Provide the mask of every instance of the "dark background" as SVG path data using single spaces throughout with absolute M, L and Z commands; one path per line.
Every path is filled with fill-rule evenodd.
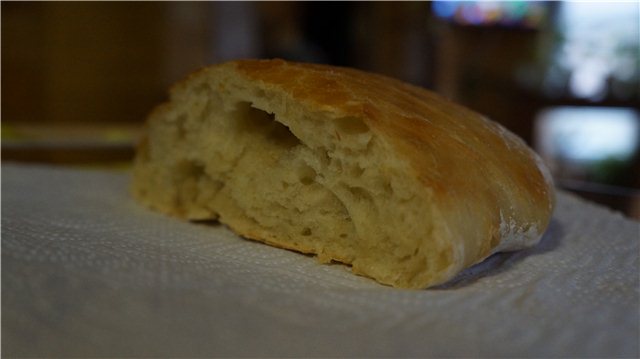
M 165 99 L 167 87 L 198 67 L 238 58 L 279 58 L 354 67 L 398 78 L 436 91 L 501 123 L 544 154 L 540 137 L 548 135 L 535 129 L 542 110 L 557 107 L 632 109 L 637 114 L 640 104 L 637 45 L 625 45 L 624 54 L 635 52 L 630 75 L 623 82 L 610 74 L 604 91 L 588 96 L 572 90 L 572 73 L 563 68 L 562 51 L 571 38 L 558 20 L 566 9 L 562 2 L 536 4 L 521 1 L 508 3 L 509 11 L 487 5 L 482 8 L 470 2 L 446 16 L 452 4 L 425 2 L 106 2 L 2 2 L 2 160 L 80 164 L 104 164 L 130 160 L 137 133 L 150 109 Z M 573 163 L 565 158 L 558 160 L 552 152 L 546 156 L 560 185 L 637 217 L 640 176 L 637 149 L 623 160 Z M 573 61 L 591 63 L 600 45 L 594 41 L 595 51 L 573 55 Z M 603 23 L 593 30 L 595 39 L 611 25 Z M 630 4 L 638 15 L 630 31 L 638 31 L 639 4 Z M 629 37 L 629 32 L 611 37 Z

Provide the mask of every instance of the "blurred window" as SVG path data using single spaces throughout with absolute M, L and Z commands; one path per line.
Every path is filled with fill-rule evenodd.
M 546 79 L 548 93 L 558 93 L 556 86 L 567 87 L 568 94 L 572 97 L 594 101 L 601 101 L 607 98 L 627 100 L 638 96 L 638 83 L 640 79 L 640 2 L 561 2 L 558 9 L 557 44 Z
M 635 110 L 628 108 L 594 107 L 586 106 L 582 107 L 556 107 L 543 110 L 539 113 L 536 123 L 536 148 L 550 168 L 555 177 L 560 180 L 569 179 L 623 186 L 631 186 L 634 180 L 634 159 L 638 154 L 640 139 L 640 117 Z
M 542 153 L 552 157 L 558 157 L 577 162 L 585 163 L 610 159 L 625 161 L 631 159 L 637 150 L 640 127 L 637 114 L 634 110 L 625 108 L 585 107 L 557 107 L 544 110 L 538 115 L 538 123 L 540 134 L 538 147 Z

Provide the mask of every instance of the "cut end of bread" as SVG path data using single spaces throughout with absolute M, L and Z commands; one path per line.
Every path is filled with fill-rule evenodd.
M 232 63 L 203 69 L 173 88 L 170 102 L 157 108 L 149 117 L 147 137 L 140 144 L 134 171 L 133 193 L 139 201 L 159 211 L 189 220 L 217 219 L 242 236 L 275 246 L 317 255 L 319 262 L 335 261 L 350 265 L 355 273 L 370 277 L 382 283 L 402 288 L 422 288 L 445 281 L 471 262 L 468 249 L 451 228 L 436 204 L 437 188 L 424 185 L 425 179 L 389 138 L 376 120 L 376 107 L 368 107 L 366 102 L 353 101 L 347 89 L 329 75 L 322 77 L 301 77 L 294 81 L 317 81 L 293 89 L 280 85 L 279 73 L 273 73 L 274 78 L 257 79 L 242 69 L 243 63 Z M 310 97 L 303 91 L 321 86 L 331 98 Z

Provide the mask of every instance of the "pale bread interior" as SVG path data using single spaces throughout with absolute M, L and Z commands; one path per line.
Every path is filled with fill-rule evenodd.
M 368 125 L 363 118 L 343 117 L 329 109 L 319 110 L 293 100 L 286 92 L 258 84 L 233 73 L 218 70 L 204 73 L 174 89 L 170 102 L 157 109 L 149 118 L 148 137 L 141 146 L 136 161 L 133 186 L 134 195 L 144 203 L 160 211 L 193 220 L 218 219 L 243 236 L 281 247 L 314 254 L 323 262 L 337 261 L 352 265 L 353 271 L 374 278 L 380 282 L 400 287 L 419 288 L 450 275 L 455 254 L 451 243 L 440 235 L 437 212 L 431 203 L 428 189 L 420 186 L 408 167 Z

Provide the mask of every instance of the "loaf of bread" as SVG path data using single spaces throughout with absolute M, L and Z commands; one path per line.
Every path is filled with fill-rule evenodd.
M 392 286 L 404 288 L 423 288 L 447 281 L 462 270 L 498 251 L 519 249 L 537 244 L 549 222 L 554 202 L 553 184 L 544 166 L 522 140 L 490 120 L 426 90 L 390 78 L 346 68 L 271 60 L 241 60 L 203 68 L 172 87 L 169 100 L 152 111 L 135 160 L 132 189 L 135 197 L 150 208 L 188 220 L 217 219 L 241 236 L 279 247 L 316 255 L 320 262 L 340 262 L 351 266 L 353 272 Z

